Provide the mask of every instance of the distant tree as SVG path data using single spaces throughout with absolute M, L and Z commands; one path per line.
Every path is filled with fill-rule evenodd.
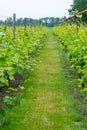
M 73 9 L 77 9 L 79 12 L 83 10 L 87 9 L 87 0 L 74 0 L 73 5 Z
M 2 20 L 0 20 L 0 25 L 3 25 L 4 23 L 4 21 Z
M 39 19 L 39 23 L 45 26 L 52 27 L 58 24 L 60 20 L 60 18 L 48 17 L 44 17 L 46 18 Z
M 58 25 L 58 24 L 60 20 L 60 18 L 56 17 L 58 18 L 50 17 L 44 17 L 46 18 L 37 19 L 27 18 L 27 22 L 26 20 L 28 26 L 30 26 L 43 25 L 49 27 L 54 27 L 52 26 Z M 25 24 L 25 19 L 23 18 L 18 18 L 16 21 L 16 25 L 21 26 L 19 25 L 24 26 Z M 9 16 L 6 20 L 7 25 L 12 26 L 13 24 L 13 19 L 10 17 Z M 5 24 L 3 23 L 5 22 L 0 20 L 0 25 L 3 24 Z
M 71 9 L 68 10 L 70 15 L 74 14 L 73 13 L 73 11 L 77 10 L 79 12 L 83 10 L 87 9 L 87 0 L 73 0 L 73 5 L 71 5 Z M 84 14 L 82 19 L 83 21 L 87 21 L 87 14 Z
M 12 26 L 13 22 L 12 18 L 10 17 L 9 16 L 6 20 L 7 25 Z
M 17 18 L 16 24 L 19 25 L 23 25 L 24 18 L 23 20 L 23 18 L 19 18 L 18 20 Z

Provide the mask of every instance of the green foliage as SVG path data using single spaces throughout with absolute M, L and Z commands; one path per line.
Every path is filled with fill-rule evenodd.
M 0 105 L 0 119 L 2 115 L 2 117 L 5 116 L 5 109 L 4 111 Z
M 76 10 L 81 11 L 87 9 L 87 0 L 74 0 L 73 7 L 73 9 L 78 9 Z
M 3 104 L 4 102 L 6 106 L 10 109 L 14 106 L 16 105 L 13 103 L 14 97 L 6 96 L 5 96 L 3 100 Z
M 59 38 L 61 43 L 63 43 L 63 47 L 67 55 L 71 62 L 72 67 L 74 67 L 78 73 L 79 74 L 78 87 L 82 88 L 83 90 L 84 86 L 86 88 L 82 91 L 85 93 L 87 89 L 86 90 L 87 86 L 87 27 L 82 25 L 80 26 L 78 30 L 77 31 L 77 26 L 76 24 L 68 25 L 70 24 L 60 25 L 60 26 L 54 28 L 55 35 L 56 34 Z
M 46 28 L 44 28 L 41 26 L 42 27 L 38 27 L 32 28 L 32 29 L 28 27 L 26 31 L 26 35 L 23 27 L 17 27 L 16 34 L 16 39 L 12 40 L 12 28 L 10 27 L 8 27 L 6 32 L 5 33 L 1 32 L 0 35 L 0 87 L 3 87 L 4 85 L 9 86 L 9 80 L 14 80 L 14 76 L 18 74 L 24 75 L 22 74 L 27 70 L 31 69 L 32 63 L 31 55 L 33 55 L 44 45 L 42 44 L 41 44 L 46 37 L 45 36 Z

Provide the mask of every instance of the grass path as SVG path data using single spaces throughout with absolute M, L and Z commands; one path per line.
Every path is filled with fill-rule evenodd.
M 72 96 L 70 96 L 70 92 L 69 92 L 68 88 L 71 82 L 69 76 L 68 77 L 66 72 L 65 72 L 62 64 L 64 64 L 64 60 L 61 58 L 63 57 L 62 50 L 60 44 L 57 43 L 57 39 L 54 37 L 50 31 L 48 38 L 46 42 L 46 46 L 42 54 L 40 54 L 40 62 L 38 62 L 38 66 L 36 68 L 35 72 L 28 75 L 26 81 L 25 79 L 24 85 L 26 88 L 24 95 L 21 100 L 20 106 L 18 106 L 15 108 L 14 108 L 12 113 L 10 116 L 10 121 L 4 124 L 3 128 L 0 130 L 83 130 L 80 126 L 80 121 L 79 123 L 80 118 L 78 114 L 76 112 L 74 105 L 74 100 Z

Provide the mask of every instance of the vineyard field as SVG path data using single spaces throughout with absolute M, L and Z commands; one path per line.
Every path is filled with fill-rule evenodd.
M 14 39 L 13 32 L 13 27 L 6 27 L 5 31 L 3 26 L 0 26 L 0 130 L 25 130 L 23 129 L 30 130 L 86 130 L 87 128 L 87 102 L 86 104 L 87 98 L 87 25 L 81 25 L 78 29 L 76 24 L 70 24 L 64 23 L 66 24 L 59 25 L 52 28 L 48 28 L 44 26 L 40 25 L 41 26 L 32 27 L 26 26 L 26 30 L 23 26 L 16 27 L 15 36 Z M 7 91 L 6 92 L 2 94 L 3 90 Z M 7 88 L 6 90 L 2 88 Z M 21 77 L 21 83 L 20 79 Z

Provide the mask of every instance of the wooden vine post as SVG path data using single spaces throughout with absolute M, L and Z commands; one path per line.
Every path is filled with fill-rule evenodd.
M 26 33 L 27 22 L 27 18 L 25 18 L 24 21 L 24 30 Z
M 7 24 L 5 19 L 4 26 L 4 32 L 6 32 L 6 24 Z
M 13 39 L 17 38 L 16 37 L 16 14 L 13 14 Z
M 32 28 L 32 20 L 30 18 L 30 28 Z

